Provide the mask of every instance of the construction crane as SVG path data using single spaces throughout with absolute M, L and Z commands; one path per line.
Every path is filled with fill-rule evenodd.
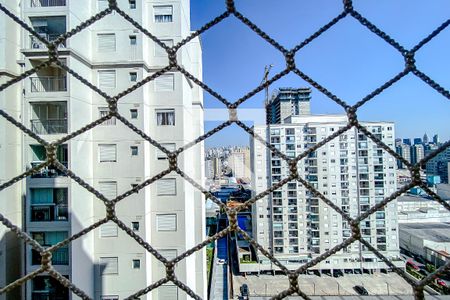
M 264 107 L 266 111 L 266 125 L 270 124 L 269 116 L 270 118 L 270 116 L 268 104 L 269 104 L 269 85 L 266 85 L 264 91 L 265 89 L 265 94 Z M 261 82 L 261 84 L 266 84 L 268 80 L 268 76 L 270 71 L 273 66 L 273 64 L 269 64 L 271 65 L 265 66 L 265 68 L 263 78 Z

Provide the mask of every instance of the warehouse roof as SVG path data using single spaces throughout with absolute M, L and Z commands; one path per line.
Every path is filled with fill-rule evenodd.
M 399 224 L 400 230 L 425 240 L 429 240 L 437 242 L 446 242 L 444 243 L 450 242 L 450 223 L 407 223 L 403 224 Z

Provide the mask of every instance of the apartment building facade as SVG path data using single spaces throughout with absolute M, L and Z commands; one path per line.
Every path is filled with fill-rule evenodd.
M 351 229 L 348 223 L 335 211 L 314 195 L 298 181 L 291 181 L 254 204 L 253 211 L 253 235 L 257 242 L 267 249 L 289 269 L 295 269 L 344 241 L 351 236 Z M 354 218 L 396 191 L 396 162 L 393 157 L 356 129 L 353 128 L 310 154 L 298 163 L 298 174 L 351 217 Z M 266 139 L 279 150 L 292 159 L 347 125 L 346 115 L 292 115 L 284 120 L 283 124 L 259 125 L 254 127 L 255 132 Z M 361 222 L 361 232 L 363 237 L 382 253 L 395 262 L 399 257 L 397 210 L 397 201 L 393 201 Z M 270 152 L 262 143 L 256 140 L 251 140 L 252 180 L 254 192 L 258 194 L 289 176 L 289 167 L 286 162 Z M 311 268 L 319 270 L 372 270 L 388 269 L 386 265 L 364 246 L 356 242 L 347 247 Z M 394 124 L 387 122 L 365 122 L 361 124 L 394 150 Z M 273 270 L 279 269 L 264 256 L 259 253 L 256 271 Z
M 228 165 L 231 169 L 234 177 L 238 178 L 243 179 L 243 178 L 250 179 L 251 174 L 250 169 L 250 149 L 246 147 L 237 147 L 232 150 L 228 158 Z
M 426 173 L 427 175 L 431 175 L 440 176 L 441 182 L 444 183 L 449 183 L 449 174 L 450 168 L 449 170 L 450 158 L 450 148 L 447 148 L 441 152 L 431 159 L 426 163 Z
M 55 269 L 94 299 L 123 299 L 165 277 L 165 267 L 132 238 L 110 221 L 53 253 L 52 262 Z M 113 96 L 168 65 L 167 53 L 117 13 L 113 12 L 75 35 L 59 46 L 59 60 L 74 71 L 109 95 Z M 57 159 L 110 200 L 168 168 L 167 156 L 117 119 L 112 118 L 98 126 L 69 140 L 57 149 Z M 204 240 L 204 200 L 202 194 L 173 171 L 160 180 L 119 202 L 116 207 L 117 217 L 134 232 L 169 260 Z M 23 195 L 23 205 L 16 204 L 18 224 L 43 246 L 51 246 L 80 231 L 106 216 L 104 203 L 64 174 L 51 166 L 19 183 L 14 197 L 19 204 Z M 10 108 L 26 127 L 48 141 L 54 141 L 106 115 L 110 111 L 104 98 L 55 64 L 38 71 L 21 82 L 16 95 L 15 107 Z M 118 100 L 118 112 L 136 127 L 171 151 L 193 140 L 203 133 L 203 102 L 201 90 L 181 73 L 168 72 Z M 19 16 L 40 35 L 50 40 L 73 28 L 108 6 L 108 1 L 24 0 L 19 8 L 16 1 L 4 1 L 8 8 L 15 8 Z M 188 0 L 160 1 L 144 1 L 123 0 L 117 1 L 120 8 L 170 47 L 190 34 L 190 5 Z M 6 54 L 2 62 L 10 61 L 15 74 L 31 69 L 48 58 L 47 47 L 16 24 L 3 25 L 1 32 L 8 34 L 9 28 L 17 28 L 16 47 L 18 54 Z M 206 294 L 205 252 L 199 251 L 175 265 L 177 278 L 202 297 Z M 51 296 L 72 300 L 72 295 L 48 275 L 43 274 L 27 282 L 21 293 L 23 299 L 46 299 Z M 45 160 L 45 149 L 33 139 L 16 129 L 16 148 L 20 148 L 17 171 L 9 174 L 17 174 Z M 179 155 L 178 167 L 198 182 L 202 182 L 204 175 L 202 144 L 198 145 Z M 200 40 L 195 39 L 178 51 L 177 62 L 201 80 L 202 68 Z M 140 299 L 187 299 L 186 293 L 169 282 Z M 40 264 L 40 256 L 28 247 L 22 253 L 22 275 L 35 270 Z M 2 162 L 14 161 L 6 158 L 14 150 L 12 146 L 2 152 Z M 13 139 L 4 135 L 5 143 L 14 144 Z M 2 190 L 0 198 L 7 196 Z M 1 105 L 12 105 L 5 101 Z

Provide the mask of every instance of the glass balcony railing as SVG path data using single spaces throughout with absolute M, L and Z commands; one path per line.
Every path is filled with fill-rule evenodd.
M 47 49 L 47 48 L 46 44 L 42 42 L 34 36 L 31 35 L 30 38 L 30 48 L 33 49 Z M 51 42 L 55 40 L 59 37 L 60 34 L 56 33 L 57 34 L 42 34 L 40 35 L 48 41 Z M 59 43 L 58 48 L 65 48 L 65 42 L 64 42 L 60 44 Z
M 60 248 L 52 252 L 52 265 L 68 265 L 69 263 L 69 253 L 68 248 Z M 40 253 L 34 250 L 32 250 L 32 265 L 37 265 L 41 264 L 41 257 Z
M 30 6 L 33 7 L 53 7 L 62 6 L 66 6 L 66 0 L 31 0 L 31 2 Z
M 31 222 L 41 222 L 64 221 L 68 221 L 68 204 L 59 204 L 55 205 L 49 204 L 45 205 L 39 204 L 41 205 L 31 205 Z
M 33 178 L 53 178 L 62 176 L 66 176 L 66 174 L 62 172 L 58 169 L 52 166 L 49 166 L 42 169 L 37 173 L 31 176 Z M 43 163 L 45 161 L 36 161 L 30 163 L 31 167 L 34 167 L 38 165 Z M 68 166 L 68 162 L 64 162 L 60 161 L 67 169 Z
M 56 92 L 67 91 L 67 78 L 62 76 L 58 77 L 59 76 L 39 76 L 37 77 L 32 77 L 30 78 L 31 84 L 31 92 Z
M 43 120 L 35 119 L 30 121 L 31 123 L 31 128 L 32 132 L 37 133 L 35 134 L 43 135 L 62 134 L 67 133 L 67 119 L 61 119 Z
M 30 300 L 68 300 L 69 298 L 69 296 L 68 295 L 55 293 L 49 292 L 45 292 L 33 291 L 32 294 L 32 299 Z

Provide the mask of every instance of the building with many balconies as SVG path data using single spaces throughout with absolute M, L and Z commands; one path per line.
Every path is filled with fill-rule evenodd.
M 166 276 L 164 265 L 111 221 L 53 252 L 52 263 L 55 269 L 94 299 L 122 299 Z M 109 95 L 115 95 L 166 66 L 168 62 L 167 53 L 117 13 L 113 12 L 57 46 L 59 61 Z M 100 125 L 63 143 L 57 150 L 57 159 L 110 200 L 168 168 L 168 157 L 114 117 Z M 77 233 L 106 216 L 105 207 L 99 199 L 54 167 L 46 167 L 10 189 L 0 192 L 0 210 L 44 247 L 51 246 Z M 109 113 L 108 104 L 104 98 L 56 64 L 50 64 L 0 94 L 0 107 L 20 121 L 35 134 L 48 141 L 56 141 Z M 204 240 L 205 230 L 204 200 L 201 193 L 175 173 L 170 174 L 119 202 L 116 208 L 117 218 L 169 260 Z M 168 72 L 118 100 L 118 112 L 133 125 L 172 151 L 203 134 L 203 103 L 201 90 L 181 73 Z M 2 0 L 2 4 L 13 11 L 42 37 L 51 41 L 107 7 L 108 1 L 27 0 L 22 2 Z M 167 2 L 118 0 L 120 8 L 170 47 L 190 35 L 189 0 L 176 0 Z M 0 28 L 0 59 L 1 83 L 44 62 L 49 57 L 46 45 L 3 15 Z M 1 163 L 0 178 L 2 182 L 46 160 L 46 149 L 35 140 L 1 118 L 0 123 L 0 153 Z M 0 287 L 34 270 L 41 264 L 39 253 L 15 241 L 1 228 Z M 22 299 L 72 299 L 70 292 L 47 274 L 43 273 L 27 282 L 22 290 L 8 295 L 9 299 L 18 299 L 21 291 Z M 199 250 L 176 265 L 177 277 L 199 295 L 206 298 L 205 252 Z M 178 51 L 177 62 L 199 79 L 203 76 L 200 41 L 196 38 Z M 179 156 L 178 167 L 201 183 L 204 176 L 202 143 L 197 145 Z M 169 282 L 145 295 L 141 299 L 186 299 L 188 295 Z M 5 261 L 21 270 L 8 269 Z M 15 254 L 10 252 L 15 248 L 20 250 Z
M 252 209 L 253 225 L 253 236 L 260 245 L 269 250 L 279 261 L 290 269 L 295 269 L 340 244 L 351 236 L 351 228 L 342 216 L 326 204 L 299 182 L 291 181 L 255 203 Z M 336 205 L 353 219 L 396 191 L 396 163 L 394 158 L 361 132 L 352 128 L 311 153 L 298 163 L 298 174 L 312 186 Z M 290 158 L 294 158 L 347 125 L 348 120 L 346 115 L 304 115 L 292 114 L 280 123 L 254 126 L 254 132 L 270 141 L 272 145 Z M 399 258 L 398 230 L 396 201 L 392 201 L 384 207 L 361 221 L 361 235 L 387 257 L 395 261 Z M 251 139 L 252 182 L 255 195 L 259 194 L 289 176 L 289 166 L 285 160 L 267 150 L 264 144 L 255 139 Z M 326 270 L 367 270 L 372 271 L 389 268 L 386 264 L 379 259 L 363 245 L 357 242 L 350 245 L 316 265 L 311 269 Z M 361 122 L 367 129 L 394 150 L 394 124 L 389 122 Z M 256 264 L 242 264 L 241 267 L 250 271 L 279 270 L 276 266 L 263 255 L 259 253 Z

